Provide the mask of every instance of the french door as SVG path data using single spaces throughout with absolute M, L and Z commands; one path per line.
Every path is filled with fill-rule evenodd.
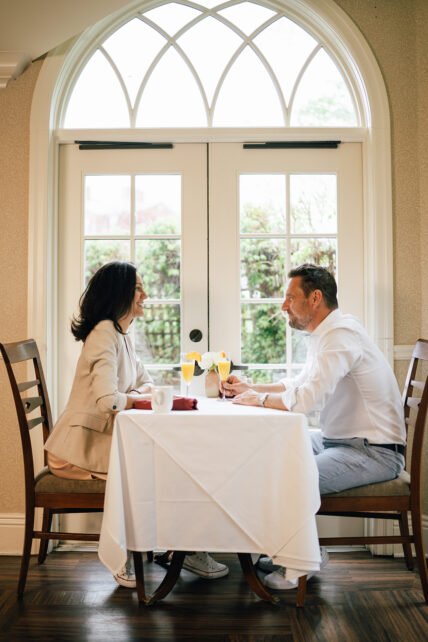
M 364 319 L 364 298 L 361 151 L 360 144 L 342 144 L 336 149 L 246 149 L 239 143 L 178 144 L 169 149 L 82 151 L 75 145 L 64 145 L 60 149 L 58 339 L 59 413 L 66 404 L 80 347 L 70 336 L 70 318 L 77 312 L 79 297 L 92 273 L 103 263 L 111 259 L 132 260 L 137 264 L 148 296 L 144 318 L 133 325 L 137 351 L 156 380 L 181 385 L 176 367 L 182 351 L 228 350 L 234 363 L 247 365 L 252 380 L 269 381 L 298 372 L 305 358 L 305 334 L 290 330 L 278 312 L 282 303 L 288 269 L 305 261 L 316 262 L 333 269 L 338 279 L 340 308 Z M 363 533 L 363 520 L 337 520 L 336 532 Z M 194 377 L 191 390 L 194 395 L 203 391 L 203 377 Z M 99 520 L 92 518 L 96 531 Z M 332 534 L 331 519 L 328 532 Z

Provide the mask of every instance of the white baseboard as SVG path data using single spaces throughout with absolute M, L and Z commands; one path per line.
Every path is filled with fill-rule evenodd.
M 22 555 L 24 537 L 25 519 L 25 515 L 20 513 L 0 513 L 0 555 Z M 39 543 L 38 541 L 34 541 L 32 546 L 31 553 L 36 554 L 38 553 Z
M 0 555 L 22 555 L 25 519 L 24 514 L 18 513 L 0 513 Z M 60 543 L 59 550 L 79 550 L 96 551 L 98 546 L 97 542 L 92 543 L 86 542 L 84 544 L 75 542 L 69 542 L 67 543 Z M 425 553 L 428 555 L 428 515 L 422 515 L 422 526 L 423 532 Z M 403 550 L 401 545 L 394 545 L 394 557 L 403 557 Z M 31 554 L 37 554 L 39 543 L 35 540 L 32 547 Z M 394 521 L 394 535 L 399 535 L 399 529 L 398 524 Z M 355 547 L 351 547 L 350 550 L 355 550 Z M 335 547 L 330 547 L 331 551 Z M 345 550 L 341 546 L 340 550 Z M 408 527 L 411 528 L 411 523 Z
M 428 515 L 422 515 L 422 529 L 424 545 L 425 556 L 427 557 L 428 553 Z M 401 544 L 396 544 L 398 545 L 394 545 L 394 557 L 404 557 L 403 548 Z M 400 535 L 399 527 L 398 523 L 394 521 L 394 535 Z M 409 530 L 411 534 L 412 532 L 411 519 L 409 517 Z M 414 556 L 415 554 L 414 547 L 412 544 L 412 550 Z

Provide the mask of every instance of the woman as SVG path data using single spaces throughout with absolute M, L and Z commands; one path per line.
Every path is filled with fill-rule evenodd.
M 80 312 L 78 318 L 73 318 L 70 329 L 76 340 L 84 342 L 76 370 L 73 385 L 68 402 L 45 445 L 49 469 L 53 474 L 70 479 L 89 480 L 99 478 L 106 479 L 114 420 L 116 412 L 132 408 L 136 400 L 147 398 L 152 389 L 152 379 L 138 358 L 128 335 L 129 326 L 135 318 L 143 316 L 143 304 L 147 296 L 135 267 L 132 263 L 115 261 L 102 266 L 90 280 L 80 300 Z M 216 562 L 206 554 L 187 555 L 184 566 L 200 575 L 218 577 L 228 573 L 228 568 Z M 132 588 L 136 586 L 135 577 L 130 571 L 131 559 L 129 553 L 127 563 L 115 577 L 119 584 Z

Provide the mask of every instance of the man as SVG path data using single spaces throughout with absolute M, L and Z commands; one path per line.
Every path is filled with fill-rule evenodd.
M 305 367 L 297 377 L 284 379 L 275 384 L 249 384 L 242 382 L 235 376 L 230 376 L 224 386 L 227 394 L 234 395 L 233 403 L 262 406 L 307 414 L 319 411 L 321 432 L 311 433 L 312 444 L 319 473 L 320 494 L 339 492 L 352 487 L 394 479 L 404 468 L 404 446 L 406 437 L 401 397 L 393 371 L 380 350 L 373 342 L 355 317 L 342 313 L 338 308 L 336 283 L 334 277 L 324 268 L 309 264 L 304 264 L 288 273 L 290 279 L 282 309 L 288 316 L 290 327 L 310 333 Z M 264 570 L 276 570 L 265 578 L 265 584 L 273 588 L 292 588 L 285 578 L 283 569 L 273 566 L 272 561 L 258 562 Z

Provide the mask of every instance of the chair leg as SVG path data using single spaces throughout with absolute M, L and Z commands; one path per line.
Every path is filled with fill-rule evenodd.
M 410 536 L 408 524 L 408 511 L 401 511 L 401 519 L 399 519 L 399 523 L 400 531 L 401 536 L 409 538 Z M 412 553 L 411 544 L 407 542 L 402 544 L 407 567 L 409 570 L 413 570 L 413 557 Z
M 34 505 L 31 509 L 26 511 L 24 541 L 20 572 L 18 584 L 18 597 L 21 598 L 24 592 L 28 570 L 33 536 L 34 520 Z
M 425 556 L 422 532 L 422 527 L 420 509 L 420 505 L 416 509 L 412 509 L 411 513 L 412 515 L 412 523 L 414 542 L 419 573 L 425 602 L 428 604 L 428 577 L 427 564 Z
M 42 530 L 44 532 L 49 532 L 51 528 L 52 518 L 52 513 L 50 509 L 45 507 L 43 511 L 43 515 Z M 47 538 L 40 540 L 40 545 L 38 557 L 38 563 L 41 564 L 46 560 L 47 552 L 49 541 Z

